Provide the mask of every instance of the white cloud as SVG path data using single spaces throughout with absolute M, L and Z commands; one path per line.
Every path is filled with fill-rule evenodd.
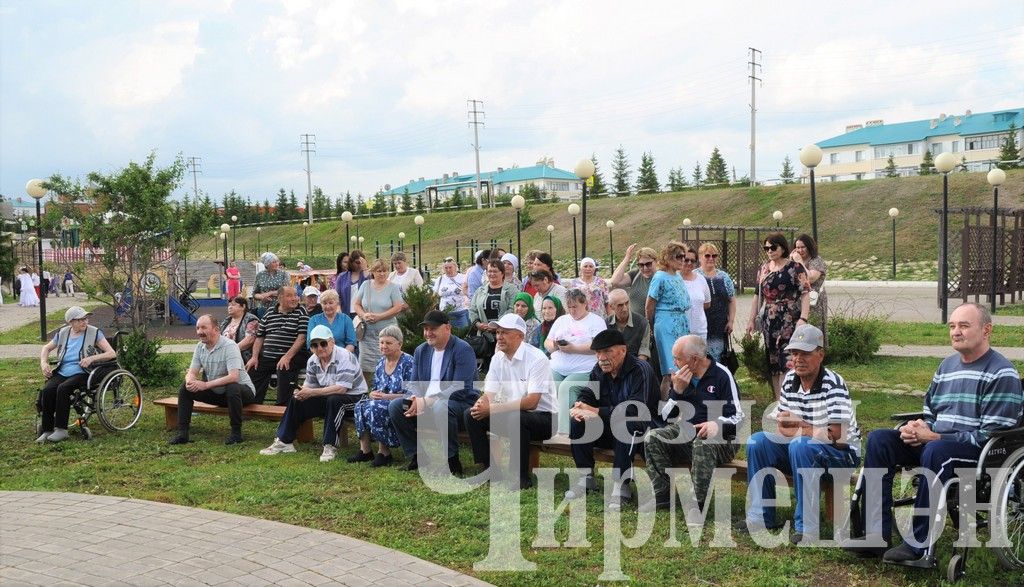
M 119 57 L 113 61 L 99 77 L 94 88 L 110 106 L 117 108 L 129 108 L 151 104 L 165 99 L 182 84 L 186 70 L 194 65 L 202 50 L 198 44 L 199 24 L 196 20 L 161 24 L 125 40 L 125 46 L 119 48 Z

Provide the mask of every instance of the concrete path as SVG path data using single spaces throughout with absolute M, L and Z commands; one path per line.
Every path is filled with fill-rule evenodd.
M 66 493 L 22 492 L 0 492 L 0 585 L 171 585 L 178 587 L 205 585 L 243 586 L 266 585 L 387 585 L 392 586 L 421 585 L 489 585 L 480 580 L 400 552 L 337 534 L 235 515 L 134 499 Z
M 950 346 L 905 345 L 906 346 L 892 345 L 881 345 L 877 354 L 884 356 L 909 357 L 928 357 L 940 359 L 950 356 L 954 352 Z M 1011 360 L 1024 361 L 1024 347 L 995 347 L 996 350 Z
M 40 307 L 21 307 L 12 302 L 5 296 L 5 304 L 0 305 L 0 332 L 12 330 L 24 325 L 34 323 L 38 326 L 40 314 Z M 73 305 L 82 305 L 88 301 L 85 293 L 78 293 L 75 298 L 62 295 L 60 297 L 50 296 L 46 299 L 47 314 L 60 310 L 62 311 Z

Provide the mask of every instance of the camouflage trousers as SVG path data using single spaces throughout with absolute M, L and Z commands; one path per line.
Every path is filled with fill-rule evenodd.
M 680 425 L 675 422 L 666 426 L 650 430 L 645 440 L 645 451 L 646 469 L 651 478 L 656 497 L 663 498 L 669 495 L 671 480 L 667 471 L 671 468 L 690 463 L 695 498 L 700 505 L 704 503 L 712 477 L 715 468 L 732 460 L 738 451 L 738 447 L 735 443 L 719 442 L 712 443 L 696 437 L 690 442 L 681 442 L 676 440 L 680 431 Z

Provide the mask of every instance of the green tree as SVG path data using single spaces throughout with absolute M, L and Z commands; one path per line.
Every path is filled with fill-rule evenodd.
M 703 183 L 703 179 L 702 166 L 698 160 L 692 172 L 692 176 L 693 180 L 695 186 L 699 188 Z
M 367 206 L 361 193 L 357 193 L 356 201 L 355 204 L 356 206 L 354 214 L 363 215 L 367 213 Z
M 387 215 L 388 211 L 387 203 L 387 199 L 383 191 L 377 191 L 373 198 L 373 214 Z
M 522 196 L 527 202 L 543 203 L 545 199 L 545 193 L 532 182 L 520 187 L 518 195 Z
M 919 175 L 930 175 L 935 173 L 934 164 L 934 159 L 930 149 L 925 149 L 921 164 L 919 166 Z
M 725 184 L 729 183 L 729 177 L 726 163 L 717 146 L 713 150 L 705 170 L 705 174 L 706 182 L 711 185 L 718 184 Z
M 294 190 L 290 190 L 288 201 L 288 219 L 298 219 L 303 217 L 305 211 L 300 212 L 297 198 Z
M 267 221 L 273 218 L 271 211 L 271 207 L 269 199 L 265 199 L 263 205 L 262 210 L 260 213 L 260 222 Z
M 275 201 L 274 220 L 279 221 L 287 220 L 289 218 L 288 213 L 288 195 L 284 188 L 281 188 L 278 193 Z
M 425 190 L 417 193 L 415 200 L 415 211 L 418 215 L 425 211 Z
M 353 201 L 350 191 L 346 190 L 344 197 L 344 210 L 352 212 L 353 214 L 357 213 L 357 209 Z
M 967 160 L 965 155 L 963 155 L 960 163 L 958 166 L 958 171 L 962 173 L 964 173 L 968 172 Z
M 448 207 L 455 209 L 459 209 L 464 203 L 464 198 L 460 189 L 456 188 L 450 197 L 448 203 Z
M 388 196 L 388 205 L 387 209 L 390 216 L 397 216 L 397 196 L 393 194 Z
M 653 155 L 648 152 L 643 152 L 640 165 L 638 172 L 638 176 L 636 184 L 636 190 L 637 194 L 656 193 L 660 190 L 660 186 L 657 176 Z
M 593 177 L 593 185 L 588 188 L 588 197 L 593 198 L 600 198 L 607 195 L 607 188 L 599 168 L 595 153 L 592 153 L 591 162 L 593 163 L 595 171 Z
M 1002 169 L 1013 169 L 1021 166 L 1018 162 L 1021 156 L 1020 149 L 1017 143 L 1017 129 L 1014 123 L 1011 122 L 1008 128 L 1008 134 L 1004 140 L 1001 147 L 999 157 L 1000 162 L 996 165 Z
M 408 187 L 406 186 L 403 190 L 401 201 L 401 206 L 404 214 L 409 214 L 413 212 L 414 206 Z
M 885 173 L 885 177 L 892 178 L 899 177 L 899 173 L 894 160 L 894 157 L 891 153 L 888 157 L 886 166 L 884 169 Z
M 340 194 L 334 201 L 334 204 L 332 214 L 335 217 L 340 217 L 345 210 L 343 198 Z
M 795 174 L 790 157 L 786 155 L 783 162 L 782 173 L 781 171 L 780 177 L 785 185 L 794 183 Z
M 625 152 L 621 144 L 616 151 L 612 164 L 615 196 L 621 197 L 630 195 L 630 177 L 631 173 L 629 163 Z
M 14 233 L 7 230 L 8 219 L 8 206 L 11 206 L 8 199 L 0 194 L 0 274 L 5 282 L 12 283 L 15 276 L 16 257 L 14 247 Z
M 319 186 L 314 186 L 312 193 L 312 198 L 313 218 L 322 218 L 330 215 L 330 211 L 331 207 L 329 199 Z

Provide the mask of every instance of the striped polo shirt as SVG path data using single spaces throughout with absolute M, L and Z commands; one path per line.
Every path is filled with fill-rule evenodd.
M 840 424 L 846 427 L 846 444 L 859 453 L 860 449 L 860 435 L 850 395 L 844 380 L 841 376 L 827 368 L 821 366 L 818 377 L 810 390 L 803 390 L 800 379 L 792 369 L 787 373 L 782 384 L 779 410 L 786 411 L 817 428 L 824 428 L 832 424 Z
M 261 353 L 265 357 L 276 360 L 283 356 L 292 346 L 299 335 L 306 336 L 309 317 L 305 309 L 300 306 L 285 315 L 281 313 L 276 305 L 264 315 L 257 329 L 256 336 L 264 339 Z
M 978 447 L 983 446 L 992 431 L 1014 427 L 1020 421 L 1024 399 L 1021 388 L 1020 376 L 1010 361 L 992 348 L 972 363 L 964 363 L 958 353 L 948 357 L 941 363 L 925 396 L 923 411 L 928 422 L 934 432 L 942 435 L 943 439 L 969 443 Z
M 306 386 L 313 388 L 323 388 L 335 385 L 340 385 L 348 389 L 347 395 L 361 395 L 367 393 L 367 385 L 354 354 L 339 345 L 335 345 L 334 351 L 326 367 L 322 366 L 319 357 L 314 354 L 308 360 L 306 366 Z

